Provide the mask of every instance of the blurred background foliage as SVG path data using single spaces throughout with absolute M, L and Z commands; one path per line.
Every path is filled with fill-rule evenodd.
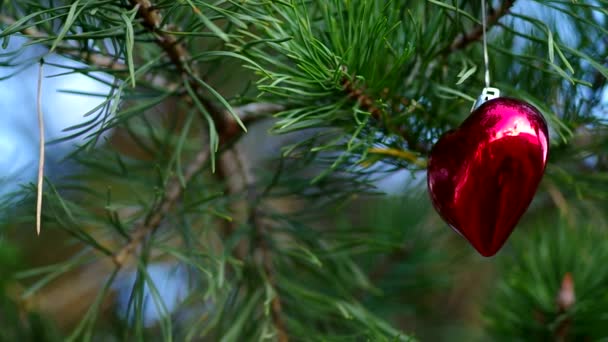
M 35 185 L 26 183 L 3 191 L 0 237 L 0 340 L 65 340 L 347 341 L 440 340 L 598 340 L 607 338 L 608 281 L 606 231 L 608 227 L 608 145 L 606 85 L 608 74 L 608 1 L 487 1 L 492 82 L 506 94 L 529 101 L 542 111 L 551 127 L 550 163 L 535 200 L 507 244 L 494 259 L 481 258 L 439 219 L 426 195 L 424 165 L 430 147 L 442 133 L 460 124 L 483 86 L 479 1 L 261 0 L 200 0 L 0 1 L 1 82 L 10 82 L 46 58 L 44 82 L 75 74 L 94 80 L 108 90 L 101 93 L 74 85 L 59 92 L 98 99 L 97 106 L 77 109 L 86 116 L 48 144 L 48 149 L 69 142 L 70 152 L 46 167 L 42 236 L 35 237 Z M 82 63 L 70 64 L 52 59 L 58 55 Z

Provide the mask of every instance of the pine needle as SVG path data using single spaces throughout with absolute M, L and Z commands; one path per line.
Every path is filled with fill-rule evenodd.
M 43 68 L 44 60 L 41 59 L 39 66 L 38 82 L 37 87 L 37 112 L 39 128 L 39 158 L 38 173 L 37 192 L 36 215 L 36 229 L 37 235 L 40 235 L 41 225 L 42 194 L 43 194 L 44 165 L 45 159 L 45 145 L 44 122 L 42 107 L 42 86 Z
M 386 155 L 405 160 L 411 163 L 421 167 L 426 167 L 426 162 L 422 159 L 418 158 L 416 154 L 409 151 L 404 150 L 400 150 L 392 148 L 370 148 L 368 151 L 369 153 Z

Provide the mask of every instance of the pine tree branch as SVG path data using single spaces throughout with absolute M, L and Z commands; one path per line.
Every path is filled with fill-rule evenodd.
M 470 44 L 481 39 L 483 34 L 483 26 L 480 24 L 474 26 L 471 31 L 458 35 L 449 46 L 442 50 L 440 54 L 446 55 L 465 48 Z M 487 15 L 487 31 L 500 20 L 503 16 L 507 15 L 509 11 L 514 4 L 516 0 L 506 0 L 496 9 L 490 8 Z
M 130 256 L 134 255 L 147 237 L 153 234 L 181 197 L 185 188 L 181 187 L 181 183 L 177 177 L 173 177 L 167 184 L 164 197 L 149 213 L 145 219 L 135 227 L 133 232 L 130 236 L 129 242 L 125 245 L 113 256 L 113 260 L 116 266 L 120 269 L 126 262 Z M 186 168 L 183 175 L 183 179 L 186 184 L 204 167 L 208 160 L 210 155 L 209 149 L 205 148 L 198 153 L 194 159 Z
M 165 52 L 182 77 L 187 79 L 197 95 L 201 92 L 200 84 L 191 79 L 189 68 L 185 63 L 189 60 L 189 54 L 185 48 L 174 36 L 159 30 L 162 18 L 158 9 L 157 10 L 149 0 L 131 0 L 131 5 L 138 8 L 138 16 L 142 21 L 143 26 L 155 36 L 156 42 Z M 164 197 L 134 229 L 130 237 L 129 242 L 113 255 L 114 262 L 120 269 L 130 257 L 135 254 L 144 240 L 156 230 L 180 198 L 184 190 L 175 176 L 167 184 Z M 208 100 L 200 96 L 198 100 L 205 106 L 214 119 L 221 142 L 228 142 L 239 136 L 242 131 L 235 119 L 225 112 L 219 109 Z M 87 63 L 98 67 L 116 70 L 127 70 L 126 65 L 113 58 L 96 53 L 82 52 L 73 47 L 60 45 L 57 51 L 82 60 Z M 252 103 L 233 109 L 237 114 L 244 124 L 250 124 L 260 119 L 268 117 L 268 114 L 277 112 L 283 109 L 282 106 L 268 103 Z M 187 184 L 195 174 L 201 171 L 210 156 L 208 150 L 204 149 L 196 155 L 192 162 L 188 165 L 184 174 L 184 179 Z M 33 38 L 44 38 L 49 35 L 30 27 L 23 30 L 23 34 Z M 0 22 L 10 25 L 16 22 L 13 18 L 0 14 Z M 171 88 L 171 83 L 164 79 L 155 79 L 154 84 Z M 221 178 L 228 176 L 218 172 Z
M 138 15 L 143 21 L 143 25 L 155 35 L 157 43 L 167 54 L 179 73 L 186 79 L 197 95 L 201 91 L 199 83 L 192 80 L 189 73 L 189 69 L 185 64 L 189 59 L 187 49 L 172 36 L 158 30 L 161 22 L 160 14 L 148 0 L 131 0 L 131 4 L 138 7 Z M 178 179 L 173 179 L 168 186 L 166 195 L 160 205 L 158 210 L 153 210 L 148 218 L 135 230 L 134 237 L 114 258 L 116 264 L 120 267 L 128 255 L 132 254 L 147 236 L 153 233 L 180 197 L 183 190 Z M 201 96 L 199 100 L 210 114 L 214 120 L 221 144 L 231 141 L 242 132 L 236 121 L 231 117 L 221 112 L 210 102 Z M 227 171 L 227 164 L 231 163 L 230 153 L 225 152 L 221 155 L 217 175 L 219 179 L 227 181 L 229 193 L 236 193 L 238 186 L 234 186 L 234 180 L 238 180 L 237 175 Z M 248 114 L 251 120 L 258 118 L 266 113 L 281 110 L 280 106 L 269 104 L 250 104 L 241 108 L 239 117 Z M 280 342 L 287 342 L 288 340 L 282 319 L 280 301 L 276 294 L 272 301 L 272 318 L 278 333 Z M 209 156 L 208 152 L 200 152 L 184 174 L 184 180 L 188 181 L 202 168 Z M 262 247 L 265 262 L 263 263 L 265 271 L 269 280 L 274 278 L 267 249 Z M 248 173 L 248 168 L 241 166 L 243 178 L 245 185 L 253 184 L 253 179 Z M 235 230 L 232 222 L 226 222 L 230 234 Z M 245 256 L 242 249 L 237 249 L 237 256 L 243 260 Z M 232 152 L 236 154 L 238 160 L 239 155 L 235 146 Z M 276 292 L 276 285 L 272 279 L 271 283 Z
M 184 77 L 188 77 L 188 68 L 184 65 L 189 59 L 187 51 L 174 37 L 158 30 L 161 20 L 160 14 L 152 5 L 149 0 L 131 0 L 132 6 L 139 6 L 138 13 L 139 17 L 143 19 L 144 26 L 156 34 L 158 45 L 162 47 L 168 55 L 174 65 L 177 69 Z M 215 122 L 220 138 L 220 143 L 230 141 L 240 129 L 234 120 L 228 121 L 212 104 L 201 97 L 200 101 L 210 113 Z M 280 342 L 287 342 L 288 339 L 282 319 L 280 300 L 276 293 L 272 302 L 272 318 L 278 333 Z M 268 278 L 276 292 L 276 284 L 274 284 L 274 273 L 272 267 L 270 254 L 267 247 L 262 243 L 260 247 L 262 251 L 264 268 Z M 198 82 L 189 82 L 197 94 L 200 90 L 200 86 Z M 218 175 L 224 179 L 227 175 L 226 170 L 218 170 Z M 251 179 L 245 179 L 245 184 L 253 184 Z M 242 175 L 246 175 L 246 170 Z
M 355 100 L 359 104 L 360 108 L 370 113 L 375 120 L 382 121 L 382 110 L 375 105 L 375 101 L 370 96 L 365 93 L 364 89 L 358 86 L 345 77 L 342 81 L 342 85 L 344 90 L 349 98 Z
M 192 66 L 188 65 L 190 58 L 189 52 L 183 44 L 172 34 L 161 30 L 162 18 L 160 10 L 149 0 L 129 0 L 133 9 L 137 8 L 137 17 L 142 20 L 142 25 L 151 33 L 154 35 L 156 44 L 166 53 L 171 62 L 183 79 L 187 81 L 189 85 L 197 95 L 197 99 L 211 116 L 218 132 L 220 144 L 227 142 L 233 137 L 237 135 L 235 131 L 241 130 L 237 122 L 231 117 L 221 110 L 213 103 L 204 97 L 200 95 L 203 91 L 201 84 L 195 80 L 192 76 L 196 71 Z M 169 23 L 163 24 L 168 27 L 174 27 Z
M 154 34 L 156 43 L 162 48 L 169 57 L 172 63 L 180 74 L 188 74 L 185 63 L 189 60 L 189 55 L 183 44 L 179 42 L 174 36 L 160 30 L 161 29 L 162 17 L 159 9 L 154 6 L 150 0 L 129 0 L 133 8 L 137 8 L 138 11 L 137 16 L 142 21 L 142 25 L 150 32 Z
M 135 226 L 128 242 L 113 255 L 112 259 L 118 269 L 122 268 L 132 256 L 138 253 L 142 245 L 159 227 L 183 195 L 184 188 L 178 177 L 174 177 L 167 182 L 163 197 L 140 223 Z M 140 1 L 131 1 L 132 5 L 138 7 L 138 15 L 143 21 L 143 25 L 150 31 L 155 34 L 157 44 L 164 50 L 182 77 L 187 79 L 197 95 L 201 92 L 199 82 L 194 82 L 190 77 L 188 68 L 185 64 L 189 59 L 186 49 L 171 35 L 158 31 L 161 20 L 160 15 L 148 0 Z M 279 337 L 279 341 L 286 342 L 288 339 L 282 319 L 280 299 L 276 293 L 276 287 L 270 252 L 265 244 L 260 244 L 263 257 L 263 267 L 267 277 L 275 291 L 275 295 L 271 303 L 271 315 Z M 214 119 L 222 143 L 233 140 L 242 132 L 236 121 L 232 117 L 217 109 L 212 103 L 202 97 L 198 99 L 210 113 Z M 267 116 L 267 114 L 281 110 L 281 106 L 264 103 L 253 103 L 234 109 L 245 124 L 249 124 Z M 113 59 L 99 54 L 83 53 L 60 46 L 62 52 L 96 66 L 118 70 L 126 70 L 125 65 Z M 205 148 L 198 153 L 185 169 L 182 181 L 189 183 L 193 177 L 203 169 L 210 157 L 210 151 Z M 46 35 L 32 28 L 28 28 L 22 32 L 31 37 L 45 37 Z M 0 16 L 0 20 L 7 25 L 13 24 L 14 20 L 5 16 Z M 217 172 L 221 178 L 235 179 L 224 172 Z M 221 159 L 226 161 L 228 155 L 223 155 Z M 161 80 L 164 85 L 169 84 L 165 80 Z M 240 256 L 243 260 L 245 255 Z
M 280 112 L 280 111 L 284 110 L 284 107 L 280 105 L 272 103 L 258 102 L 254 102 L 256 103 L 251 103 L 238 107 L 238 110 L 235 110 L 242 122 L 247 126 L 252 123 L 268 118 L 268 115 Z
M 275 275 L 276 271 L 273 264 L 273 254 L 267 240 L 270 233 L 268 229 L 268 223 L 264 221 L 260 214 L 259 206 L 260 200 L 259 195 L 255 188 L 256 181 L 255 177 L 252 173 L 245 154 L 241 151 L 240 146 L 236 145 L 231 150 L 226 152 L 221 156 L 219 169 L 224 176 L 229 175 L 239 175 L 239 177 L 228 177 L 226 178 L 230 192 L 235 193 L 246 191 L 248 195 L 246 200 L 236 204 L 233 209 L 237 214 L 248 215 L 247 220 L 254 230 L 255 240 L 255 247 L 260 253 L 261 260 L 259 261 L 264 271 L 265 276 L 270 286 L 275 292 L 270 304 L 270 312 L 272 321 L 277 333 L 279 342 L 288 342 L 289 339 L 283 318 L 283 313 L 282 306 Z M 246 260 L 247 256 L 247 246 L 244 240 L 236 246 L 234 253 L 239 260 Z M 227 230 L 230 235 L 236 230 L 234 219 L 233 222 L 227 222 Z
M 33 37 L 46 37 L 46 35 L 31 27 L 29 27 L 22 30 L 21 33 L 28 36 Z M 4 24 L 8 26 L 12 25 L 17 22 L 14 18 L 1 14 L 0 14 L 0 23 Z
M 119 268 L 123 266 L 130 256 L 134 255 L 147 237 L 153 234 L 181 197 L 185 188 L 181 186 L 179 179 L 175 176 L 168 181 L 165 190 L 165 194 L 161 201 L 151 210 L 144 220 L 136 225 L 130 237 L 129 242 L 113 255 L 114 262 Z M 262 103 L 254 103 L 234 108 L 234 112 L 242 118 L 245 123 L 252 124 L 257 120 L 262 118 L 266 118 L 268 114 L 280 111 L 283 107 L 272 104 Z M 202 149 L 186 167 L 183 177 L 186 184 L 198 173 L 204 168 L 210 156 L 208 148 Z M 222 135 L 227 142 L 234 139 L 243 131 L 234 129 L 229 132 Z M 228 126 L 237 126 L 237 123 L 233 120 Z M 220 160 L 225 159 L 223 154 Z
M 242 164 L 240 149 L 240 145 L 234 145 L 232 148 L 225 151 L 219 157 L 216 173 L 218 179 L 225 181 L 227 192 L 229 194 L 237 194 L 244 190 L 250 183 L 249 171 Z M 226 240 L 237 231 L 238 222 L 246 222 L 248 209 L 246 201 L 240 200 L 231 202 L 230 208 L 232 220 L 226 220 L 222 221 L 223 225 L 223 236 Z M 244 260 L 247 258 L 248 248 L 247 242 L 241 239 L 231 252 L 238 260 Z
M 273 323 L 277 331 L 279 342 L 288 342 L 289 339 L 283 318 L 281 299 L 279 294 L 275 276 L 275 271 L 273 263 L 273 258 L 270 247 L 266 241 L 268 233 L 266 226 L 263 222 L 259 222 L 259 214 L 257 209 L 252 210 L 252 219 L 258 235 L 259 243 L 258 245 L 262 255 L 262 264 L 267 278 L 270 285 L 274 290 L 274 295 L 271 301 L 271 310 L 270 310 Z
M 370 113 L 374 119 L 383 124 L 385 123 L 382 116 L 383 110 L 376 105 L 376 100 L 365 92 L 364 88 L 351 81 L 346 76 L 342 80 L 342 87 L 347 96 L 358 103 L 360 108 Z M 412 151 L 419 152 L 426 155 L 429 151 L 429 148 L 417 141 L 404 129 L 400 127 L 393 129 L 407 142 L 408 148 Z M 403 105 L 407 105 L 409 103 L 409 99 L 405 98 L 398 98 L 398 102 Z M 384 93 L 388 92 L 387 88 Z
M 189 53 L 182 43 L 177 40 L 173 35 L 161 30 L 162 17 L 159 9 L 153 5 L 150 0 L 129 0 L 133 9 L 137 8 L 137 15 L 146 29 L 154 35 L 156 44 L 166 53 L 176 70 L 192 89 L 197 99 L 189 99 L 191 102 L 198 101 L 211 116 L 215 125 L 219 138 L 220 145 L 230 141 L 239 134 L 241 130 L 236 121 L 229 116 L 224 114 L 214 105 L 200 94 L 202 90 L 200 83 L 195 81 L 191 76 L 191 68 L 186 64 L 190 59 Z M 221 181 L 229 178 L 230 174 L 222 170 L 222 163 L 220 162 L 216 175 Z M 227 223 L 226 229 L 229 229 L 229 235 L 232 231 L 231 223 Z M 169 26 L 172 24 L 166 23 L 165 25 Z M 220 161 L 226 157 L 224 156 Z
M 128 67 L 117 57 L 104 55 L 90 51 L 83 52 L 78 47 L 72 46 L 60 45 L 55 49 L 59 53 L 100 69 L 108 69 L 116 71 L 127 71 Z M 239 107 L 235 110 L 242 122 L 246 125 L 268 117 L 268 114 L 279 112 L 284 109 L 282 106 L 272 103 L 259 102 L 255 103 L 250 103 Z M 158 75 L 154 75 L 148 79 L 153 85 L 160 88 L 175 89 L 178 87 L 177 83 L 168 80 Z M 45 38 L 49 36 L 33 27 L 28 27 L 20 32 L 29 38 Z M 13 25 L 16 21 L 14 18 L 0 14 L 0 23 L 7 25 Z
M 237 194 L 254 184 L 254 176 L 251 172 L 248 166 L 246 155 L 242 150 L 242 146 L 235 144 L 221 153 L 219 157 L 216 173 L 217 178 L 221 181 L 225 181 L 228 194 Z M 234 109 L 236 113 L 246 127 L 262 119 L 268 118 L 268 114 L 278 112 L 284 110 L 283 106 L 270 103 L 251 103 Z M 236 218 L 230 221 L 226 220 L 222 221 L 223 227 L 222 231 L 225 239 L 235 233 L 237 222 L 242 222 L 247 219 L 248 205 L 245 201 L 234 201 L 231 208 L 232 216 Z M 248 247 L 246 241 L 240 241 L 232 252 L 238 260 L 246 260 Z M 235 121 L 233 122 L 231 132 L 236 133 L 241 133 Z
M 105 69 L 117 71 L 127 71 L 127 68 L 125 64 L 119 61 L 117 57 L 104 55 L 103 54 L 89 51 L 83 51 L 77 47 L 64 44 L 59 44 L 55 50 L 56 52 L 82 61 L 89 65 L 93 65 Z M 21 30 L 21 33 L 28 38 L 48 38 L 47 34 L 38 30 L 32 26 Z M 14 18 L 0 14 L 0 23 L 7 25 L 13 25 L 16 21 Z

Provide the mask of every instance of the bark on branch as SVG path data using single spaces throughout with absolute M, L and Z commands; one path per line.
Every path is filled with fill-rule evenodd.
M 170 212 L 181 197 L 185 189 L 181 185 L 179 180 L 176 175 L 168 181 L 164 191 L 165 195 L 159 202 L 150 212 L 143 221 L 137 224 L 132 233 L 129 242 L 126 244 L 117 252 L 113 256 L 114 262 L 118 267 L 122 267 L 131 256 L 135 255 L 146 238 L 152 234 L 161 224 L 163 220 Z M 268 114 L 273 113 L 282 109 L 282 107 L 272 104 L 264 103 L 254 103 L 234 108 L 235 113 L 246 123 L 252 123 L 257 119 L 267 117 Z M 185 170 L 183 176 L 186 185 L 195 175 L 203 170 L 209 158 L 209 150 L 205 147 L 190 161 Z M 224 135 L 225 139 L 231 140 L 236 138 L 242 132 L 236 129 L 231 131 L 233 135 Z M 238 125 L 234 120 L 230 125 Z
M 470 44 L 481 39 L 483 34 L 483 26 L 480 24 L 474 26 L 471 31 L 458 35 L 452 43 L 447 47 L 440 53 L 446 55 L 465 48 Z M 507 15 L 509 11 L 514 4 L 516 0 L 505 0 L 497 9 L 490 8 L 487 14 L 487 31 L 500 20 L 503 16 Z
M 173 208 L 183 193 L 183 189 L 178 178 L 174 177 L 168 182 L 165 190 L 165 194 L 161 201 L 152 209 L 144 220 L 136 226 L 130 236 L 129 242 L 125 245 L 113 256 L 113 260 L 117 267 L 121 268 L 132 255 L 136 254 L 139 248 L 148 236 L 150 236 L 161 224 L 163 220 Z M 187 167 L 183 175 L 183 180 L 187 183 L 205 166 L 209 158 L 209 149 L 204 149 L 197 154 Z
M 160 31 L 161 17 L 160 13 L 149 0 L 130 0 L 131 5 L 138 8 L 138 15 L 142 22 L 143 26 L 155 35 L 157 43 L 165 52 L 182 77 L 188 81 L 200 101 L 213 118 L 220 138 L 220 144 L 231 141 L 242 133 L 235 119 L 221 111 L 212 103 L 200 95 L 202 90 L 200 84 L 191 78 L 190 69 L 186 64 L 189 59 L 189 55 L 185 47 L 173 36 L 167 33 Z M 174 179 L 169 182 L 163 199 L 160 203 L 157 210 L 153 210 L 142 224 L 135 231 L 132 240 L 115 255 L 115 263 L 120 267 L 128 255 L 132 254 L 146 237 L 153 233 L 181 196 L 183 189 L 178 179 Z M 280 342 L 288 342 L 288 337 L 283 320 L 279 296 L 277 292 L 271 303 L 271 314 Z M 262 240 L 258 247 L 262 252 L 262 265 L 268 279 L 276 292 L 276 287 L 270 251 L 266 244 Z M 240 111 L 254 117 L 265 113 L 279 111 L 281 107 L 269 104 L 253 104 L 240 108 Z M 209 156 L 207 152 L 200 152 L 189 166 L 183 179 L 187 182 L 205 165 Z M 220 159 L 220 168 L 216 174 L 228 183 L 229 189 L 236 192 L 237 188 L 231 189 L 229 177 L 239 177 L 238 172 L 236 175 L 221 169 L 223 165 L 229 164 L 228 159 L 224 155 Z M 247 188 L 255 180 L 249 175 L 247 166 L 241 163 L 240 168 L 244 184 Z M 264 226 L 256 219 L 256 215 L 252 214 L 252 221 L 256 230 L 256 236 L 264 233 Z M 233 152 L 236 157 L 241 157 L 235 148 Z M 250 208 L 251 212 L 256 213 L 256 208 Z

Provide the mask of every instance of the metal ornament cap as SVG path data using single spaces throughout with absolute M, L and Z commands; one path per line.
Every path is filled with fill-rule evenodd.
M 478 108 L 484 103 L 492 99 L 494 99 L 500 97 L 500 91 L 498 88 L 490 87 L 485 87 L 482 91 L 482 93 L 474 103 L 471 112 Z
M 541 113 L 533 106 L 523 101 L 505 97 L 499 97 L 485 102 L 471 113 L 458 129 L 445 133 L 434 146 L 430 155 L 427 172 L 427 186 L 433 205 L 443 219 L 457 232 L 467 239 L 480 254 L 487 257 L 495 255 L 503 245 L 532 201 L 545 170 L 549 147 L 549 136 L 546 122 Z

